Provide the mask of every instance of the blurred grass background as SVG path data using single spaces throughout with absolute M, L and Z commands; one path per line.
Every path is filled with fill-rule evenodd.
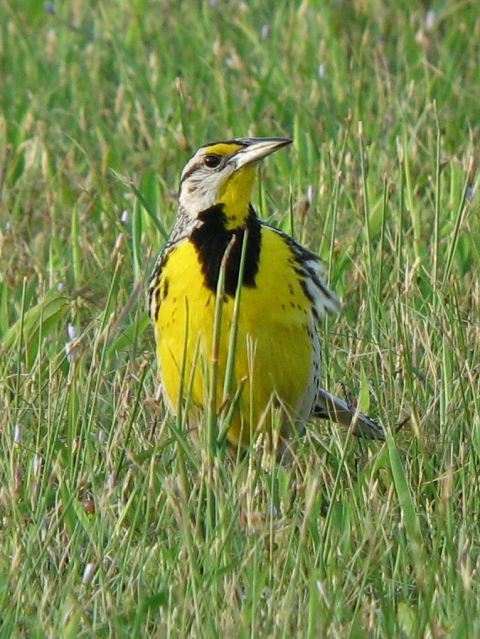
M 177 636 L 286 637 L 479 637 L 480 326 L 478 153 L 480 112 L 480 19 L 475 1 L 385 3 L 378 0 L 278 2 L 80 2 L 4 1 L 0 8 L 0 633 L 6 637 L 173 637 Z M 145 281 L 175 217 L 178 176 L 190 153 L 205 141 L 247 135 L 285 135 L 294 137 L 294 147 L 266 162 L 255 201 L 262 216 L 306 243 L 329 262 L 331 283 L 345 301 L 342 316 L 324 326 L 326 386 L 342 395 L 342 384 L 393 432 L 386 445 L 355 442 L 331 424 L 313 424 L 297 448 L 294 464 L 265 471 L 255 449 L 238 464 L 222 457 L 212 472 L 192 450 L 186 459 L 187 496 L 178 488 L 179 462 L 170 419 L 157 401 L 153 337 L 144 302 Z M 218 514 L 213 527 L 203 526 L 205 485 L 214 483 Z

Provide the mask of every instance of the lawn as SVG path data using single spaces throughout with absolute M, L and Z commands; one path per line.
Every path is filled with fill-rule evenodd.
M 400 3 L 373 0 L 234 2 L 115 1 L 46 3 L 36 0 L 4 0 L 0 8 L 0 637 L 201 637 L 456 638 L 480 636 L 480 204 L 478 168 L 480 135 L 480 17 L 474 0 Z M 184 423 L 169 416 L 158 399 L 153 334 L 146 312 L 145 289 L 153 263 L 174 221 L 179 174 L 188 158 L 205 141 L 248 135 L 293 137 L 294 145 L 267 160 L 254 201 L 261 216 L 318 252 L 328 264 L 329 280 L 344 302 L 341 315 L 322 324 L 325 386 L 343 397 L 347 393 L 388 428 L 386 443 L 360 441 L 330 422 L 312 422 L 287 465 L 274 462 L 255 447 L 236 461 L 220 446 L 213 458 L 184 436 Z

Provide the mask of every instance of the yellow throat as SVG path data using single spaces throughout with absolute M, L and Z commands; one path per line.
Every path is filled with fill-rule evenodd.
M 231 175 L 224 184 L 220 194 L 219 203 L 224 205 L 223 212 L 226 218 L 226 228 L 229 230 L 243 226 L 247 218 L 256 174 L 256 165 L 248 165 L 239 169 Z

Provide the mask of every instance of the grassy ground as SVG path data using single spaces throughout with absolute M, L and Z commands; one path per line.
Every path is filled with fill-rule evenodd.
M 386 3 L 363 0 L 332 2 L 83 2 L 76 0 L 45 8 L 39 0 L 5 1 L 0 8 L 0 601 L 1 637 L 480 637 L 480 286 L 479 282 L 480 224 L 477 167 L 480 117 L 479 16 L 474 2 Z M 344 299 L 343 316 L 324 327 L 326 386 L 342 395 L 341 382 L 393 431 L 385 445 L 360 442 L 328 423 L 312 424 L 291 466 L 264 468 L 255 449 L 236 465 L 220 451 L 213 472 L 190 446 L 178 449 L 171 420 L 157 404 L 153 336 L 145 311 L 144 282 L 175 215 L 177 178 L 190 152 L 207 140 L 247 134 L 294 136 L 294 147 L 269 159 L 256 199 L 262 215 L 307 243 L 330 263 L 331 283 Z M 215 512 L 205 509 L 205 494 L 215 494 Z M 398 432 L 394 427 L 408 416 L 409 422 Z

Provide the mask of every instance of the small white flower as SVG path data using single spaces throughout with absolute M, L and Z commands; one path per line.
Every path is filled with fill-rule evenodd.
M 42 459 L 39 455 L 35 455 L 33 461 L 33 473 L 35 477 L 38 477 L 41 471 L 42 463 Z
M 314 196 L 314 192 L 313 185 L 310 184 L 307 189 L 307 198 L 309 203 L 311 203 L 313 200 Z
M 95 572 L 95 568 L 94 564 L 90 562 L 85 565 L 85 568 L 83 573 L 82 582 L 83 585 L 87 585 L 91 581 L 93 577 Z
M 17 423 L 14 428 L 14 443 L 18 445 L 21 443 L 22 439 L 23 429 L 21 424 Z
M 71 340 L 75 340 L 78 336 L 76 328 L 72 323 L 69 323 L 67 326 L 67 332 L 70 339 Z
M 436 19 L 435 11 L 431 8 L 426 14 L 425 18 L 424 25 L 426 31 L 430 31 L 434 28 Z

